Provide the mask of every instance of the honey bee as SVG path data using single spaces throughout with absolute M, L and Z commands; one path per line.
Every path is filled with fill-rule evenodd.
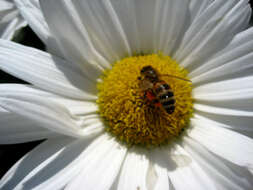
M 189 82 L 191 82 L 192 81 L 186 79 L 171 75 L 161 75 L 151 66 L 145 66 L 141 69 L 140 73 L 140 77 L 138 77 L 139 82 L 139 86 L 141 90 L 144 94 L 144 98 L 149 102 L 156 107 L 162 107 L 168 114 L 172 114 L 175 110 L 175 104 L 176 102 L 174 97 L 174 93 L 169 84 L 165 82 L 166 81 L 160 79 L 160 76 L 165 76 L 172 77 Z

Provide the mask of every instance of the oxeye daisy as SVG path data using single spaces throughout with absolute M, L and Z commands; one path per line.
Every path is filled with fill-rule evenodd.
M 247 27 L 252 12 L 247 0 L 93 0 L 40 0 L 40 8 L 34 8 L 30 2 L 25 0 L 16 0 L 17 6 L 25 19 L 46 45 L 49 53 L 0 39 L 0 69 L 26 81 L 30 85 L 12 84 L 0 84 L 0 144 L 18 143 L 42 139 L 46 140 L 16 163 L 4 176 L 0 182 L 0 189 L 44 189 L 70 189 L 105 190 L 109 189 L 128 190 L 201 189 L 253 189 L 253 147 L 252 132 L 253 62 L 253 29 Z
M 0 38 L 10 40 L 14 35 L 15 31 L 27 25 L 27 23 L 20 14 L 13 0 L 1 0 L 0 3 Z

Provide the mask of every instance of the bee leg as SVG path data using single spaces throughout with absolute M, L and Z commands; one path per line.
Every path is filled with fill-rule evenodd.
M 152 106 L 151 101 L 149 100 L 147 91 L 146 90 L 143 94 L 144 103 L 149 106 Z
M 152 105 L 154 105 L 154 107 L 161 107 L 162 106 L 158 99 L 156 98 L 151 101 Z

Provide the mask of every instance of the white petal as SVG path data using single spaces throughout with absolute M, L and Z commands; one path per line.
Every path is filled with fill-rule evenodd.
M 128 152 L 127 156 L 121 169 L 121 172 L 119 178 L 118 186 L 118 190 L 123 190 L 136 189 L 147 190 L 146 183 L 146 178 L 149 165 L 149 162 L 145 154 L 144 154 L 140 151 L 138 151 L 138 149 L 133 150 L 135 151 Z
M 187 0 L 178 1 L 172 0 L 157 0 L 156 3 L 154 13 L 154 34 L 153 38 L 154 42 L 154 46 L 155 52 L 159 52 L 159 51 L 169 55 L 172 55 L 183 36 L 185 31 L 186 31 L 188 23 L 190 22 L 190 17 L 189 19 L 188 11 L 189 1 Z M 150 13 L 146 13 L 150 15 L 152 14 Z M 143 3 L 147 3 L 145 2 L 143 1 Z
M 166 1 L 162 0 L 155 1 L 149 0 L 129 0 L 118 3 L 120 8 L 116 8 L 124 29 L 129 40 L 130 46 L 133 52 L 138 54 L 145 53 L 154 53 L 154 51 L 161 51 L 172 54 L 172 51 L 177 48 L 177 44 L 181 39 L 188 25 L 187 25 L 190 20 L 190 18 L 186 16 L 188 12 L 188 0 L 177 1 L 171 0 Z
M 55 132 L 54 134 L 53 132 L 42 127 L 37 123 L 26 118 L 20 116 L 16 114 L 7 111 L 5 112 L 1 112 L 0 115 L 0 144 L 9 144 L 20 143 L 38 140 L 57 136 Z
M 218 127 L 214 125 L 196 120 L 192 120 L 191 125 L 194 127 L 189 131 L 188 135 L 207 148 L 207 149 L 223 158 L 224 158 L 236 164 L 241 166 L 252 167 L 253 165 L 253 140 L 245 136 L 230 130 L 224 128 Z
M 249 168 L 249 172 L 253 175 L 253 168 Z
M 239 78 L 228 80 L 212 83 L 205 84 L 193 89 L 193 95 L 194 99 L 204 101 L 217 101 L 217 102 L 229 100 L 252 99 L 253 97 L 253 76 Z
M 95 102 L 87 101 L 82 101 L 70 99 L 57 97 L 55 98 L 52 97 L 52 101 L 53 100 L 62 104 L 69 110 L 71 114 L 81 116 L 93 114 L 97 113 L 98 109 L 98 108 Z
M 168 173 L 167 168 L 163 165 L 161 163 L 161 158 L 159 158 L 163 155 L 158 154 L 161 152 L 157 151 L 153 151 L 151 152 L 150 153 L 150 157 L 151 161 L 149 166 L 147 178 L 147 189 L 152 189 L 157 190 L 164 189 L 168 190 L 170 189 L 170 185 Z
M 38 172 L 35 168 L 39 168 L 37 170 L 41 169 L 46 165 L 56 158 L 61 151 L 63 150 L 66 145 L 72 141 L 70 138 L 59 138 L 55 139 L 47 140 L 46 141 L 37 146 L 37 147 L 27 154 L 16 163 L 2 178 L 0 182 L 0 189 L 14 189 L 15 186 L 24 178 L 28 175 L 31 176 L 35 171 Z
M 103 130 L 104 126 L 99 116 L 95 114 L 97 108 L 94 102 L 88 102 L 72 100 L 68 99 L 37 89 L 34 87 L 29 85 L 13 84 L 0 84 L 0 91 L 2 92 L 1 96 L 7 96 L 11 94 L 26 96 L 32 95 L 42 97 L 46 100 L 55 104 L 60 105 L 69 111 L 71 115 L 78 115 L 80 118 L 80 122 L 78 123 L 82 128 L 82 133 L 87 135 L 89 134 L 96 133 Z M 40 122 L 32 120 L 14 113 L 11 113 L 1 108 L 0 111 L 0 125 L 1 123 L 0 132 L 0 143 L 17 143 L 35 140 L 51 137 L 55 136 L 56 134 L 49 130 Z
M 77 72 L 68 67 L 67 62 L 60 58 L 41 51 L 33 48 L 26 47 L 22 45 L 4 40 L 0 40 L 0 69 L 1 69 L 22 79 L 33 84 L 38 87 L 46 90 L 66 96 L 82 99 L 95 99 L 96 88 L 94 84 L 86 78 L 81 75 Z
M 220 127 L 236 130 L 241 132 L 246 131 L 244 132 L 249 132 L 253 131 L 253 125 L 252 127 L 253 118 L 251 117 L 233 116 L 226 116 L 222 115 L 210 114 L 199 112 L 198 112 L 194 114 L 194 118 L 191 119 L 196 120 L 200 121 L 198 122 L 203 122 L 203 124 L 209 123 L 207 124 L 212 125 L 214 125 Z
M 194 89 L 193 97 L 197 100 L 194 106 L 195 109 L 204 112 L 216 114 L 248 117 L 252 116 L 252 111 L 253 101 L 252 103 L 253 94 L 252 90 L 253 88 L 252 83 L 253 79 L 250 75 L 249 77 L 240 78 L 224 81 L 212 83 L 200 86 Z
M 216 0 L 196 19 L 194 21 L 186 33 L 180 47 L 177 51 L 175 58 L 182 66 L 186 67 L 190 70 L 197 67 L 199 63 L 200 64 L 205 62 L 205 60 L 226 46 L 232 39 L 235 34 L 243 30 L 248 24 L 251 11 L 250 7 L 247 0 L 242 0 L 238 1 L 236 0 L 226 1 L 220 0 Z
M 162 1 L 142 0 L 137 1 L 133 0 L 117 1 L 119 0 L 104 1 L 99 1 L 81 1 L 75 5 L 80 15 L 95 46 L 105 57 L 112 62 L 118 59 L 132 54 L 149 53 L 153 52 L 154 48 L 154 42 L 155 30 L 160 29 L 155 24 L 154 17 L 159 20 L 163 13 L 159 14 L 155 9 L 157 3 L 157 10 L 161 4 L 162 6 Z M 172 33 L 169 35 L 169 39 L 166 38 L 167 42 L 168 43 L 172 41 L 171 36 L 174 34 L 178 36 L 181 34 L 176 33 L 182 27 L 184 21 L 185 13 L 184 11 L 177 15 L 177 8 L 181 6 L 181 9 L 185 9 L 187 5 L 186 1 L 180 3 L 175 1 L 173 12 L 173 17 L 169 23 L 174 22 L 174 18 L 178 16 L 177 24 L 170 28 Z M 166 22 L 165 32 L 162 34 L 165 38 L 168 27 Z M 164 48 L 172 48 L 173 45 L 164 44 Z
M 155 168 L 157 175 L 157 182 L 156 182 L 154 190 L 159 190 L 164 189 L 168 190 L 171 189 L 170 186 L 169 178 L 168 173 L 166 169 L 162 167 L 157 164 L 156 164 Z
M 8 10 L 16 8 L 15 7 L 15 5 L 11 2 L 6 0 L 2 0 L 1 2 L 0 0 L 0 11 L 4 11 Z
M 56 41 L 53 37 L 49 30 L 48 26 L 43 15 L 39 4 L 39 0 L 14 0 L 17 7 L 22 15 L 28 23 L 29 25 L 38 36 L 46 45 L 48 50 L 56 55 L 61 56 L 62 56 L 62 53 L 59 47 L 56 43 Z
M 58 164 L 59 160 L 56 160 L 48 165 L 44 170 L 40 172 L 42 174 L 35 177 L 35 182 L 33 178 L 30 179 L 30 187 L 34 187 L 35 190 L 45 190 L 60 189 L 72 182 L 78 175 L 82 170 L 82 168 L 86 167 L 88 163 L 95 159 L 99 158 L 99 162 L 106 155 L 106 151 L 109 151 L 111 143 L 108 143 L 109 139 L 107 135 L 104 135 L 94 140 L 90 145 L 90 141 L 81 140 L 68 146 L 58 158 L 66 156 L 67 162 L 64 160 Z M 47 176 L 46 179 L 43 175 Z
M 13 19 L 18 16 L 18 11 L 17 11 L 15 6 L 14 3 L 10 2 L 11 1 L 2 0 L 0 3 L 0 23 L 1 27 L 4 23 L 10 22 Z
M 137 28 L 132 28 L 136 31 L 134 34 L 134 39 L 138 38 L 136 42 L 137 43 L 138 51 L 137 53 L 149 53 L 153 52 L 153 43 L 154 27 L 153 18 L 154 20 L 155 7 L 156 1 L 150 0 L 140 0 L 138 1 L 134 0 L 130 0 L 126 2 L 129 6 L 126 6 L 130 12 L 127 14 L 132 14 L 129 19 L 133 19 L 132 21 L 134 25 L 131 26 Z M 126 25 L 125 28 L 127 27 Z
M 196 19 L 201 16 L 201 15 L 205 9 L 214 1 L 212 0 L 191 0 L 190 3 L 189 7 L 190 9 L 191 23 Z
M 99 0 L 95 0 L 91 1 L 87 0 L 82 1 L 78 0 L 73 2 L 78 14 L 80 17 L 82 22 L 86 29 L 95 48 L 105 57 L 112 63 L 121 58 L 128 56 L 132 54 L 126 33 L 125 32 L 125 28 L 123 28 L 123 24 L 121 20 L 122 16 L 121 16 L 125 11 L 122 6 L 126 4 L 126 2 L 113 0 L 111 1 Z
M 60 1 L 43 0 L 40 1 L 43 12 L 52 33 L 57 40 L 57 42 L 61 48 L 65 58 L 73 63 L 78 65 L 83 72 L 92 80 L 96 80 L 103 70 L 100 66 L 107 67 L 110 65 L 94 48 L 87 31 L 83 24 L 74 7 L 71 1 L 66 0 Z
M 177 145 L 173 145 L 173 146 L 171 150 L 167 149 L 158 150 L 156 151 L 157 155 L 157 164 L 161 167 L 166 168 L 170 180 L 172 184 L 176 190 L 195 189 L 215 189 L 214 182 L 210 180 L 210 179 L 206 174 L 205 172 L 193 158 L 187 152 Z
M 16 7 L 12 1 L 1 0 L 0 5 L 0 38 L 10 40 L 13 36 L 16 30 L 26 25 L 26 23 L 22 17 L 20 16 L 18 11 L 16 8 Z
M 234 129 L 236 130 L 232 130 L 235 131 L 250 138 L 253 139 L 253 132 L 251 131 L 246 131 L 238 130 Z
M 81 127 L 83 121 L 79 118 L 74 116 L 62 105 L 56 102 L 52 101 L 44 96 L 40 96 L 43 94 L 37 93 L 39 94 L 33 93 L 29 94 L 20 92 L 8 92 L 7 88 L 7 92 L 0 94 L 0 106 L 6 109 L 19 115 L 27 118 L 31 120 L 40 124 L 40 125 L 58 133 L 72 136 L 76 137 L 80 137 L 85 135 L 85 127 L 83 131 Z
M 2 26 L 1 22 L 0 25 L 0 38 L 8 40 L 11 40 L 14 35 L 15 32 L 19 29 L 27 25 L 27 22 L 25 21 L 24 20 L 21 16 L 17 16 L 10 21 L 11 22 L 6 23 Z
M 209 152 L 203 147 L 195 141 L 190 138 L 186 137 L 185 136 L 182 142 L 183 142 L 183 146 L 186 151 L 190 154 L 193 159 L 197 161 L 197 162 L 205 171 L 215 184 L 216 188 L 214 189 L 231 190 L 248 190 L 252 189 L 253 184 L 252 179 L 253 176 L 247 172 L 245 168 L 239 167 L 221 159 L 215 156 Z
M 0 114 L 5 114 L 9 113 L 7 110 L 1 107 L 0 108 Z
M 31 27 L 45 44 L 50 35 L 48 27 L 44 19 L 41 11 L 37 0 L 14 0 L 16 5 L 20 11 L 22 15 L 28 22 Z
M 147 189 L 151 189 L 153 190 L 157 184 L 156 183 L 158 179 L 156 170 L 154 168 L 154 164 L 150 162 L 149 165 L 149 166 L 146 176 L 146 185 Z M 167 175 L 167 172 L 166 173 Z
M 2 92 L 2 96 L 5 93 L 14 93 L 31 94 L 35 94 L 41 96 L 43 96 L 62 105 L 68 109 L 71 114 L 81 116 L 89 115 L 97 113 L 98 108 L 95 102 L 89 101 L 79 100 L 69 99 L 65 97 L 59 96 L 39 89 L 31 85 L 13 84 L 0 84 L 0 91 Z
M 253 112 L 252 111 L 248 111 L 237 109 L 231 109 L 222 107 L 212 106 L 201 104 L 194 103 L 194 109 L 198 110 L 198 111 L 210 113 L 215 114 L 225 115 L 236 116 L 251 117 L 253 116 Z M 248 101 L 250 101 L 249 99 Z
M 96 190 L 109 189 L 114 182 L 116 177 L 117 177 L 119 171 L 126 154 L 126 147 L 119 145 L 119 143 L 114 140 L 110 141 L 112 142 L 109 141 L 105 143 L 107 145 L 103 148 L 102 152 L 104 153 L 100 152 L 101 156 L 90 154 L 86 156 L 85 160 L 81 161 L 83 162 L 83 166 L 82 170 L 78 175 L 66 188 L 66 190 L 79 189 L 77 188 L 84 187 L 88 190 Z
M 89 144 L 91 140 L 84 140 L 74 141 L 71 139 L 65 137 L 61 138 L 52 140 L 48 140 L 40 145 L 36 148 L 26 155 L 9 170 L 0 183 L 0 188 L 7 189 L 21 190 L 22 189 L 36 189 L 39 185 L 48 180 L 59 172 L 63 171 L 68 166 L 72 164 L 72 162 L 78 158 L 83 151 Z M 61 186 L 63 186 L 70 180 L 72 176 L 68 173 L 69 175 L 67 179 L 63 178 L 61 179 L 66 182 Z
M 236 35 L 229 45 L 226 48 L 219 52 L 204 64 L 199 67 L 190 73 L 191 78 L 192 76 L 192 81 L 195 83 L 204 82 L 209 80 L 213 80 L 217 78 L 217 76 L 219 80 L 221 76 L 226 75 L 232 74 L 236 72 L 243 71 L 248 68 L 252 67 L 252 65 L 250 61 L 242 61 L 244 60 L 251 59 L 252 55 L 251 56 L 253 49 L 253 28 L 249 28 L 249 29 L 240 33 Z

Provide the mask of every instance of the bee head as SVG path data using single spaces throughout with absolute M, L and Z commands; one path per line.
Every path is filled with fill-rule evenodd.
M 140 72 L 141 73 L 141 77 L 142 76 L 146 79 L 151 80 L 149 81 L 154 81 L 158 79 L 158 77 L 157 73 L 153 67 L 151 66 L 146 66 L 142 68 Z

